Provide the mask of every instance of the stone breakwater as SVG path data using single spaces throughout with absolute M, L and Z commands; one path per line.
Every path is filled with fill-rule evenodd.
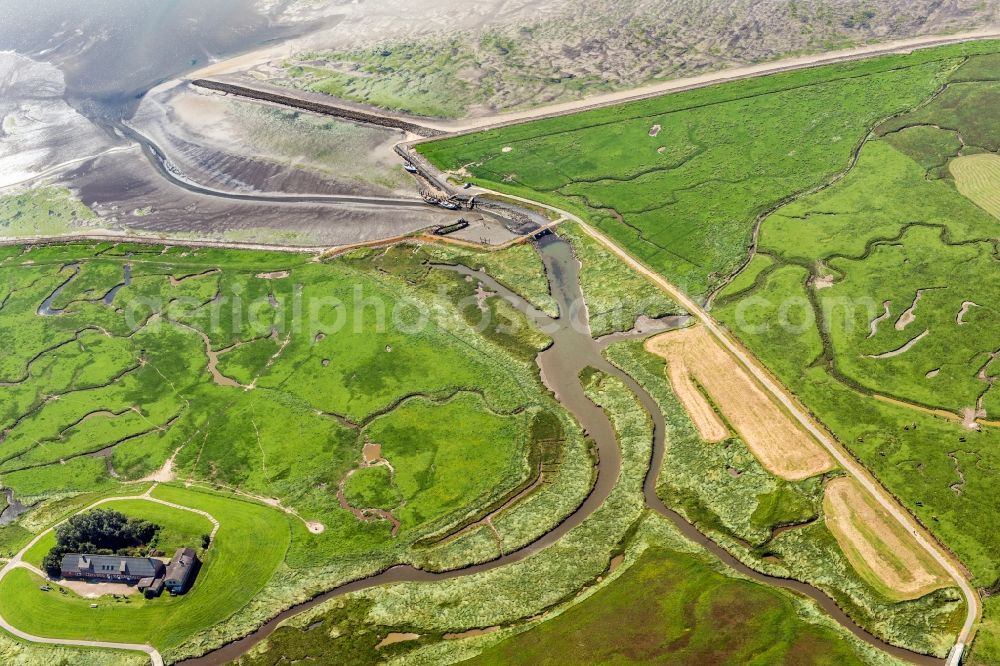
M 291 90 L 286 94 L 232 83 L 206 79 L 198 79 L 191 82 L 194 86 L 242 97 L 268 102 L 312 112 L 343 118 L 348 120 L 401 130 L 425 137 L 431 137 L 443 135 L 441 131 L 420 125 L 389 115 L 384 115 L 330 102 L 322 102 L 297 96 Z

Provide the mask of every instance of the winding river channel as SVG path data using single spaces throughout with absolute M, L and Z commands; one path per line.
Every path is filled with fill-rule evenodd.
M 192 193 L 237 201 L 245 201 L 267 203 L 365 204 L 393 208 L 427 208 L 429 204 L 418 198 L 341 195 L 334 194 L 322 195 L 270 194 L 236 192 L 217 189 L 200 184 L 186 177 L 170 160 L 161 147 L 150 139 L 121 120 L 105 120 L 108 127 L 140 146 L 145 155 L 158 174 L 174 185 Z
M 748 567 L 703 534 L 660 500 L 655 491 L 665 449 L 665 421 L 655 400 L 637 381 L 605 359 L 601 352 L 607 345 L 629 335 L 612 336 L 596 341 L 592 339 L 587 322 L 587 313 L 579 281 L 579 264 L 567 242 L 549 232 L 536 241 L 543 258 L 551 292 L 559 307 L 560 318 L 551 318 L 484 273 L 459 266 L 438 267 L 471 277 L 509 302 L 552 338 L 553 344 L 537 357 L 543 381 L 596 443 L 599 457 L 598 478 L 589 495 L 580 507 L 556 527 L 529 545 L 486 563 L 444 572 L 428 572 L 406 565 L 393 567 L 380 574 L 342 585 L 281 613 L 252 634 L 201 657 L 180 662 L 186 666 L 217 666 L 237 659 L 266 638 L 285 620 L 338 596 L 387 584 L 410 582 L 435 582 L 472 575 L 521 561 L 554 543 L 582 523 L 605 502 L 617 482 L 621 466 L 621 454 L 612 424 L 604 412 L 587 398 L 578 375 L 588 366 L 618 378 L 634 392 L 654 423 L 653 453 L 644 484 L 646 506 L 670 520 L 686 537 L 699 544 L 740 574 L 760 583 L 790 590 L 813 599 L 833 619 L 864 641 L 902 660 L 917 664 L 941 664 L 942 660 L 918 654 L 887 644 L 858 626 L 823 591 L 801 582 L 764 575 Z M 683 316 L 664 320 L 659 330 L 681 326 L 687 321 Z

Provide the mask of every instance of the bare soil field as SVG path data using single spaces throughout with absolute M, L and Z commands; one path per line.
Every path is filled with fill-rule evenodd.
M 691 379 L 701 385 L 754 454 L 769 471 L 786 480 L 802 480 L 833 469 L 835 464 L 820 445 L 794 423 L 791 419 L 747 373 L 740 365 L 725 352 L 703 326 L 699 325 L 653 337 L 647 343 L 647 350 L 662 357 L 675 372 L 687 372 L 686 380 L 675 384 L 676 376 L 668 371 L 673 387 L 681 394 L 686 394 L 682 401 L 703 436 L 707 433 L 718 436 L 704 416 L 704 409 L 709 406 L 700 395 L 695 400 L 685 384 L 693 389 Z M 679 363 L 682 370 L 676 370 Z
M 920 548 L 903 526 L 893 519 L 851 478 L 841 477 L 828 482 L 824 498 L 824 510 L 826 523 L 851 563 L 859 574 L 891 597 L 900 600 L 915 599 L 950 584 L 950 580 L 925 551 Z

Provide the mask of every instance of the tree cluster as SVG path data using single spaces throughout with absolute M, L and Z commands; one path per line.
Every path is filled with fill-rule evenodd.
M 66 553 L 80 553 L 110 555 L 142 555 L 146 548 L 155 538 L 160 530 L 159 526 L 148 521 L 130 518 L 119 512 L 111 510 L 96 510 L 71 517 L 68 521 L 56 527 L 56 546 L 48 553 L 43 562 L 43 567 L 51 576 L 59 576 L 61 569 L 61 560 Z

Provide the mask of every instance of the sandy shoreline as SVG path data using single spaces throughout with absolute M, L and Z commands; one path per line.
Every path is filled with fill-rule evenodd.
M 1000 39 L 1000 26 L 992 26 L 974 31 L 931 35 L 871 44 L 864 46 L 803 56 L 789 57 L 762 63 L 718 70 L 704 74 L 668 80 L 613 92 L 588 96 L 581 99 L 542 106 L 527 110 L 470 117 L 452 120 L 386 112 L 370 106 L 353 102 L 349 104 L 394 117 L 408 118 L 421 125 L 447 133 L 460 133 L 561 115 L 703 87 L 720 83 L 883 55 L 902 54 L 925 48 L 990 39 Z M 165 83 L 157 88 L 173 86 L 197 79 L 212 79 L 228 74 L 234 74 L 294 53 L 296 49 L 294 40 L 281 46 L 264 49 L 213 64 L 190 73 L 180 79 Z M 310 93 L 289 88 L 285 94 L 305 97 Z M 254 80 L 245 76 L 242 85 L 254 88 Z M 331 96 L 331 102 L 339 99 Z
M 461 132 L 573 112 L 702 87 L 728 81 L 750 78 L 787 71 L 881 55 L 908 53 L 923 48 L 990 39 L 1000 39 L 1000 25 L 974 31 L 944 35 L 933 35 L 873 44 L 855 48 L 776 60 L 758 64 L 720 70 L 697 76 L 685 77 L 610 93 L 595 95 L 579 100 L 551 105 L 528 110 L 453 121 L 426 122 L 432 127 L 450 132 Z

